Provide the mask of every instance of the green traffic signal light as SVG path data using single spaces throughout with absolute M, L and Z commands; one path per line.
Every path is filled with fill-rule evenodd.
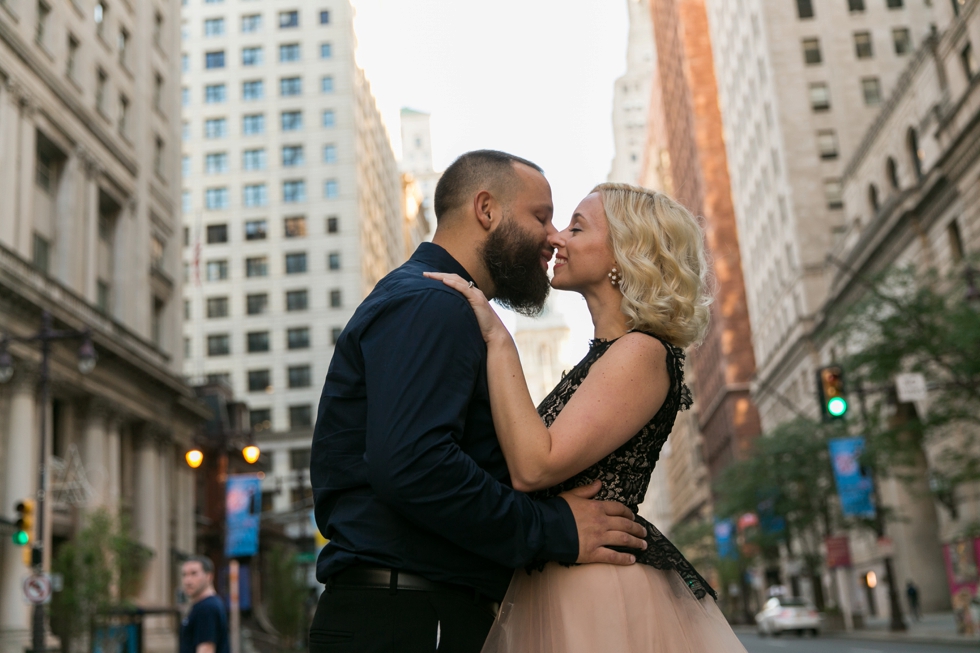
M 848 406 L 847 401 L 840 397 L 834 397 L 827 402 L 826 408 L 828 413 L 833 417 L 841 417 L 846 413 Z
M 13 543 L 18 546 L 23 546 L 29 543 L 30 538 L 27 532 L 23 530 L 18 530 L 13 534 L 12 539 Z

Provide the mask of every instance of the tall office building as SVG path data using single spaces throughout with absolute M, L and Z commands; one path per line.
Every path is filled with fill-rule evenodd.
M 184 294 L 186 375 L 193 379 L 224 379 L 250 407 L 250 422 L 273 471 L 264 480 L 267 510 L 294 511 L 308 532 L 312 528 L 302 510 L 309 507 L 309 450 L 318 401 L 336 340 L 357 305 L 381 277 L 404 260 L 404 223 L 401 179 L 387 134 L 364 74 L 354 60 L 353 10 L 348 0 L 299 0 L 271 3 L 186 0 L 183 15 L 183 205 L 187 286 Z
M 194 475 L 181 459 L 207 414 L 182 379 L 179 190 L 179 3 L 175 0 L 41 2 L 3 0 L 0 12 L 0 338 L 36 334 L 47 312 L 55 329 L 89 330 L 99 360 L 89 375 L 79 373 L 79 338 L 54 343 L 50 359 L 50 403 L 42 407 L 40 349 L 37 343 L 10 343 L 13 371 L 0 370 L 0 493 L 0 516 L 10 519 L 16 502 L 36 497 L 41 449 L 47 471 L 44 519 L 45 572 L 62 544 L 75 539 L 88 511 L 99 508 L 130 517 L 136 538 L 152 553 L 137 602 L 142 607 L 172 606 L 179 583 L 174 561 L 194 550 Z M 30 645 L 31 618 L 21 586 L 29 571 L 22 562 L 22 551 L 5 535 L 0 542 L 0 652 L 20 652 Z M 143 643 L 147 651 L 173 651 L 177 641 L 172 618 L 147 617 Z M 46 447 L 40 443 L 41 415 L 46 421 Z
M 933 4 L 916 0 L 853 0 L 829 2 L 766 0 L 706 0 L 732 188 L 755 352 L 759 370 L 754 394 L 766 429 L 794 416 L 790 406 L 816 416 L 813 378 L 819 362 L 809 340 L 815 316 L 827 296 L 829 281 L 837 268 L 827 258 L 837 233 L 847 228 L 849 207 L 845 207 L 840 185 L 845 166 L 896 85 L 914 50 L 929 34 L 933 18 Z
M 442 174 L 434 169 L 431 140 L 430 114 L 407 108 L 402 108 L 400 114 L 402 151 L 401 168 L 403 172 L 411 175 L 422 194 L 421 211 L 430 229 L 429 238 L 434 233 L 436 222 L 434 208 L 434 200 L 435 188 Z
M 629 20 L 629 30 L 627 44 L 627 69 L 625 74 L 617 79 L 614 85 L 613 108 L 613 131 L 615 148 L 608 181 L 635 184 L 639 182 L 644 162 L 648 127 L 648 118 L 654 72 L 656 66 L 652 19 L 647 0 L 627 0 Z

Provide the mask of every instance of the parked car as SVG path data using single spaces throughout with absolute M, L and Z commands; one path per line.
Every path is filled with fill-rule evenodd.
M 801 636 L 808 632 L 817 637 L 821 626 L 820 615 L 812 604 L 802 598 L 779 596 L 774 596 L 765 603 L 762 610 L 755 616 L 758 632 L 761 636 L 770 635 L 778 636 L 787 631 L 794 631 Z

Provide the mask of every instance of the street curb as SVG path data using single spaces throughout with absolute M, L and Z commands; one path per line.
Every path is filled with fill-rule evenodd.
M 868 641 L 881 641 L 960 646 L 966 648 L 976 649 L 980 648 L 980 639 L 954 635 L 906 634 L 893 634 L 889 632 L 883 632 L 855 630 L 850 632 L 838 631 L 830 633 L 821 633 L 824 637 L 836 639 L 858 639 Z

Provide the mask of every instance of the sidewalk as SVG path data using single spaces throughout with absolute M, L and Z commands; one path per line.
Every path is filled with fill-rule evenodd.
M 884 641 L 897 641 L 942 644 L 957 644 L 973 648 L 980 648 L 980 635 L 957 635 L 955 619 L 952 612 L 923 614 L 921 621 L 910 621 L 906 618 L 908 629 L 905 633 L 894 633 L 888 630 L 889 621 L 885 618 L 871 618 L 866 621 L 865 628 L 848 633 L 842 632 L 827 633 L 827 637 L 834 637 Z

